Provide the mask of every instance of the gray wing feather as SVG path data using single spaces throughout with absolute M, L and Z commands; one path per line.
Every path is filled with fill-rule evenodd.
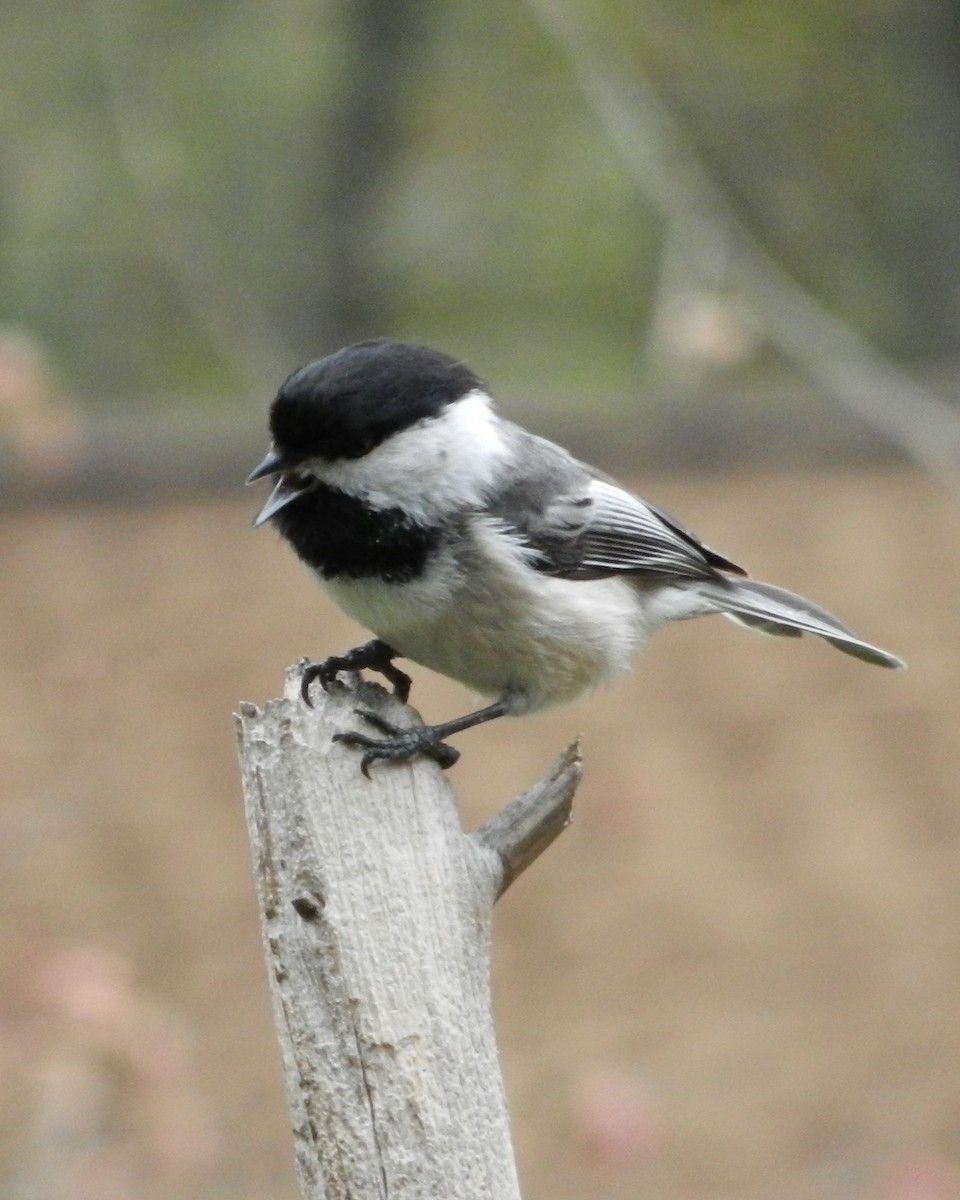
M 573 580 L 595 579 L 622 574 L 663 579 L 690 580 L 715 578 L 719 570 L 743 574 L 742 568 L 712 551 L 662 512 L 576 460 L 554 444 L 516 430 L 518 451 L 516 469 L 488 502 L 488 512 L 520 536 L 533 553 L 532 565 L 545 573 Z
M 705 605 L 701 612 L 717 611 L 742 624 L 774 635 L 796 637 L 808 632 L 824 639 L 840 650 L 873 664 L 895 668 L 905 665 L 896 656 L 861 639 L 818 605 L 784 589 L 746 579 L 744 570 L 703 544 L 665 513 L 628 492 L 550 443 L 514 427 L 517 452 L 514 470 L 489 499 L 487 512 L 529 548 L 531 565 L 545 573 L 576 581 L 626 575 L 641 580 L 687 583 Z

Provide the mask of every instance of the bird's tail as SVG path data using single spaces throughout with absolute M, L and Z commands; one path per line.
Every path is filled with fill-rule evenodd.
M 723 581 L 705 581 L 697 586 L 697 591 L 714 609 L 739 624 L 771 635 L 797 637 L 809 633 L 819 636 L 840 650 L 864 661 L 888 668 L 902 668 L 906 665 L 901 659 L 860 639 L 834 617 L 807 599 L 776 586 L 747 579 L 735 579 L 724 577 Z

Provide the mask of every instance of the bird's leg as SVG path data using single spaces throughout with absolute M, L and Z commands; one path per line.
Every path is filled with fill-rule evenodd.
M 356 709 L 357 713 L 387 737 L 376 739 L 360 733 L 346 732 L 334 735 L 334 740 L 365 750 L 361 762 L 361 771 L 369 778 L 370 763 L 381 760 L 408 761 L 420 755 L 432 758 L 444 769 L 453 765 L 459 757 L 459 752 L 443 740 L 451 735 L 505 715 L 508 709 L 503 701 L 498 701 L 482 709 L 441 724 L 401 728 L 377 714 L 364 709 Z
M 397 651 L 379 639 L 374 639 L 339 656 L 331 656 L 321 662 L 305 664 L 301 682 L 301 695 L 306 705 L 313 707 L 308 691 L 314 679 L 319 679 L 324 690 L 329 690 L 340 671 L 356 672 L 366 669 L 374 670 L 384 675 L 393 687 L 394 693 L 403 704 L 407 702 L 412 682 L 408 675 L 393 665 L 393 659 L 398 656 Z

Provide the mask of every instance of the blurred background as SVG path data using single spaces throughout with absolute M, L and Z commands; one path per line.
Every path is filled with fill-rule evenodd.
M 808 594 L 911 664 L 905 676 L 880 673 L 819 644 L 776 642 L 709 620 L 666 630 L 624 683 L 573 708 L 467 733 L 453 777 L 470 828 L 535 779 L 577 731 L 588 762 L 573 828 L 503 899 L 495 931 L 495 1004 L 525 1197 L 955 1200 L 960 1194 L 960 640 L 954 615 L 960 579 L 957 376 L 960 331 L 960 20 L 944 0 L 789 4 L 782 0 L 357 0 L 353 3 L 10 2 L 4 7 L 0 98 L 0 696 L 5 728 L 0 744 L 0 1193 L 21 1200 L 292 1200 L 297 1195 L 250 876 L 231 721 L 238 702 L 276 695 L 287 663 L 343 649 L 364 637 L 322 598 L 272 532 L 248 528 L 262 496 L 239 486 L 265 449 L 266 404 L 290 370 L 353 339 L 382 334 L 432 343 L 469 361 L 511 415 L 634 484 L 756 575 Z M 466 710 L 462 689 L 415 670 L 416 703 L 433 720 Z

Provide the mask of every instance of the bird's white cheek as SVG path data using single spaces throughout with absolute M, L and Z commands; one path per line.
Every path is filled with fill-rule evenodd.
M 312 462 L 311 470 L 326 483 L 379 508 L 403 508 L 412 518 L 431 524 L 447 518 L 450 513 L 477 506 L 490 483 L 511 455 L 498 421 L 485 394 L 475 391 L 447 408 L 440 416 L 425 421 L 392 437 L 360 459 L 332 463 Z

